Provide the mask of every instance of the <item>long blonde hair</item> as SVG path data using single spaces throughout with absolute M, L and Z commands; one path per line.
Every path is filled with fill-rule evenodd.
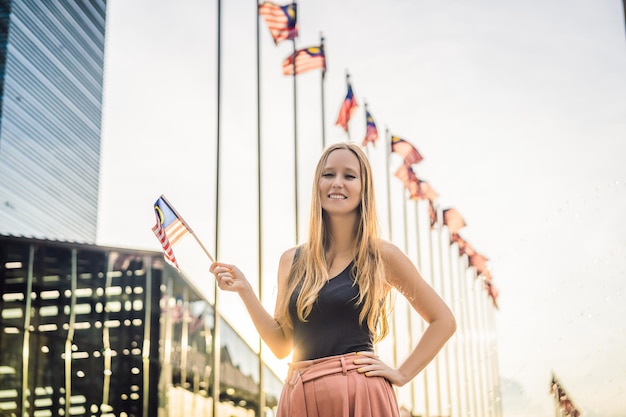
M 296 304 L 298 318 L 305 322 L 317 299 L 318 293 L 328 280 L 327 262 L 325 254 L 330 237 L 325 226 L 326 217 L 321 205 L 319 183 L 329 155 L 335 150 L 344 149 L 353 153 L 359 161 L 361 182 L 360 204 L 358 208 L 358 219 L 355 232 L 356 250 L 355 259 L 351 273 L 359 287 L 359 298 L 357 302 L 363 306 L 359 319 L 362 324 L 366 322 L 375 342 L 385 337 L 389 330 L 387 316 L 390 300 L 390 286 L 387 282 L 378 227 L 372 171 L 367 157 L 358 145 L 351 143 L 339 143 L 328 146 L 318 162 L 313 182 L 309 226 L 309 240 L 300 246 L 296 257 L 290 270 L 286 295 L 276 303 L 280 321 L 292 327 L 291 318 L 288 311 L 289 301 L 297 287 L 302 286 Z

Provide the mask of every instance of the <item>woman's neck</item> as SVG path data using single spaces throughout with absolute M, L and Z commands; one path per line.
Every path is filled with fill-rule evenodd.
M 337 257 L 354 256 L 356 244 L 355 236 L 356 218 L 351 221 L 345 218 L 339 219 L 329 219 L 327 224 L 329 236 L 329 244 L 326 250 L 326 255 L 328 260 L 331 260 Z

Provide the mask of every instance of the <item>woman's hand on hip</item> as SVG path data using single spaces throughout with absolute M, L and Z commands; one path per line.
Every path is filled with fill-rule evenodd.
M 372 352 L 358 352 L 357 357 L 354 361 L 354 363 L 360 365 L 357 372 L 364 374 L 368 377 L 376 376 L 385 378 L 393 385 L 398 386 L 402 386 L 408 382 L 405 377 L 400 371 L 389 366 L 386 363 L 379 359 L 377 355 Z

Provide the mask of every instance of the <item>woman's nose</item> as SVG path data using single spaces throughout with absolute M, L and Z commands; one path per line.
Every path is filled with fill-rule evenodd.
M 333 181 L 332 186 L 334 188 L 343 187 L 343 180 L 340 176 L 336 176 Z

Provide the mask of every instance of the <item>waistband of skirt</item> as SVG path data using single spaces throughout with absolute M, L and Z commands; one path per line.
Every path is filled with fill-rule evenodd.
M 347 374 L 347 372 L 357 369 L 362 365 L 355 364 L 354 360 L 358 358 L 358 354 L 355 352 L 309 360 L 295 362 L 290 364 L 287 378 L 287 382 L 293 385 L 299 380 L 305 382 L 328 375 L 339 373 Z

